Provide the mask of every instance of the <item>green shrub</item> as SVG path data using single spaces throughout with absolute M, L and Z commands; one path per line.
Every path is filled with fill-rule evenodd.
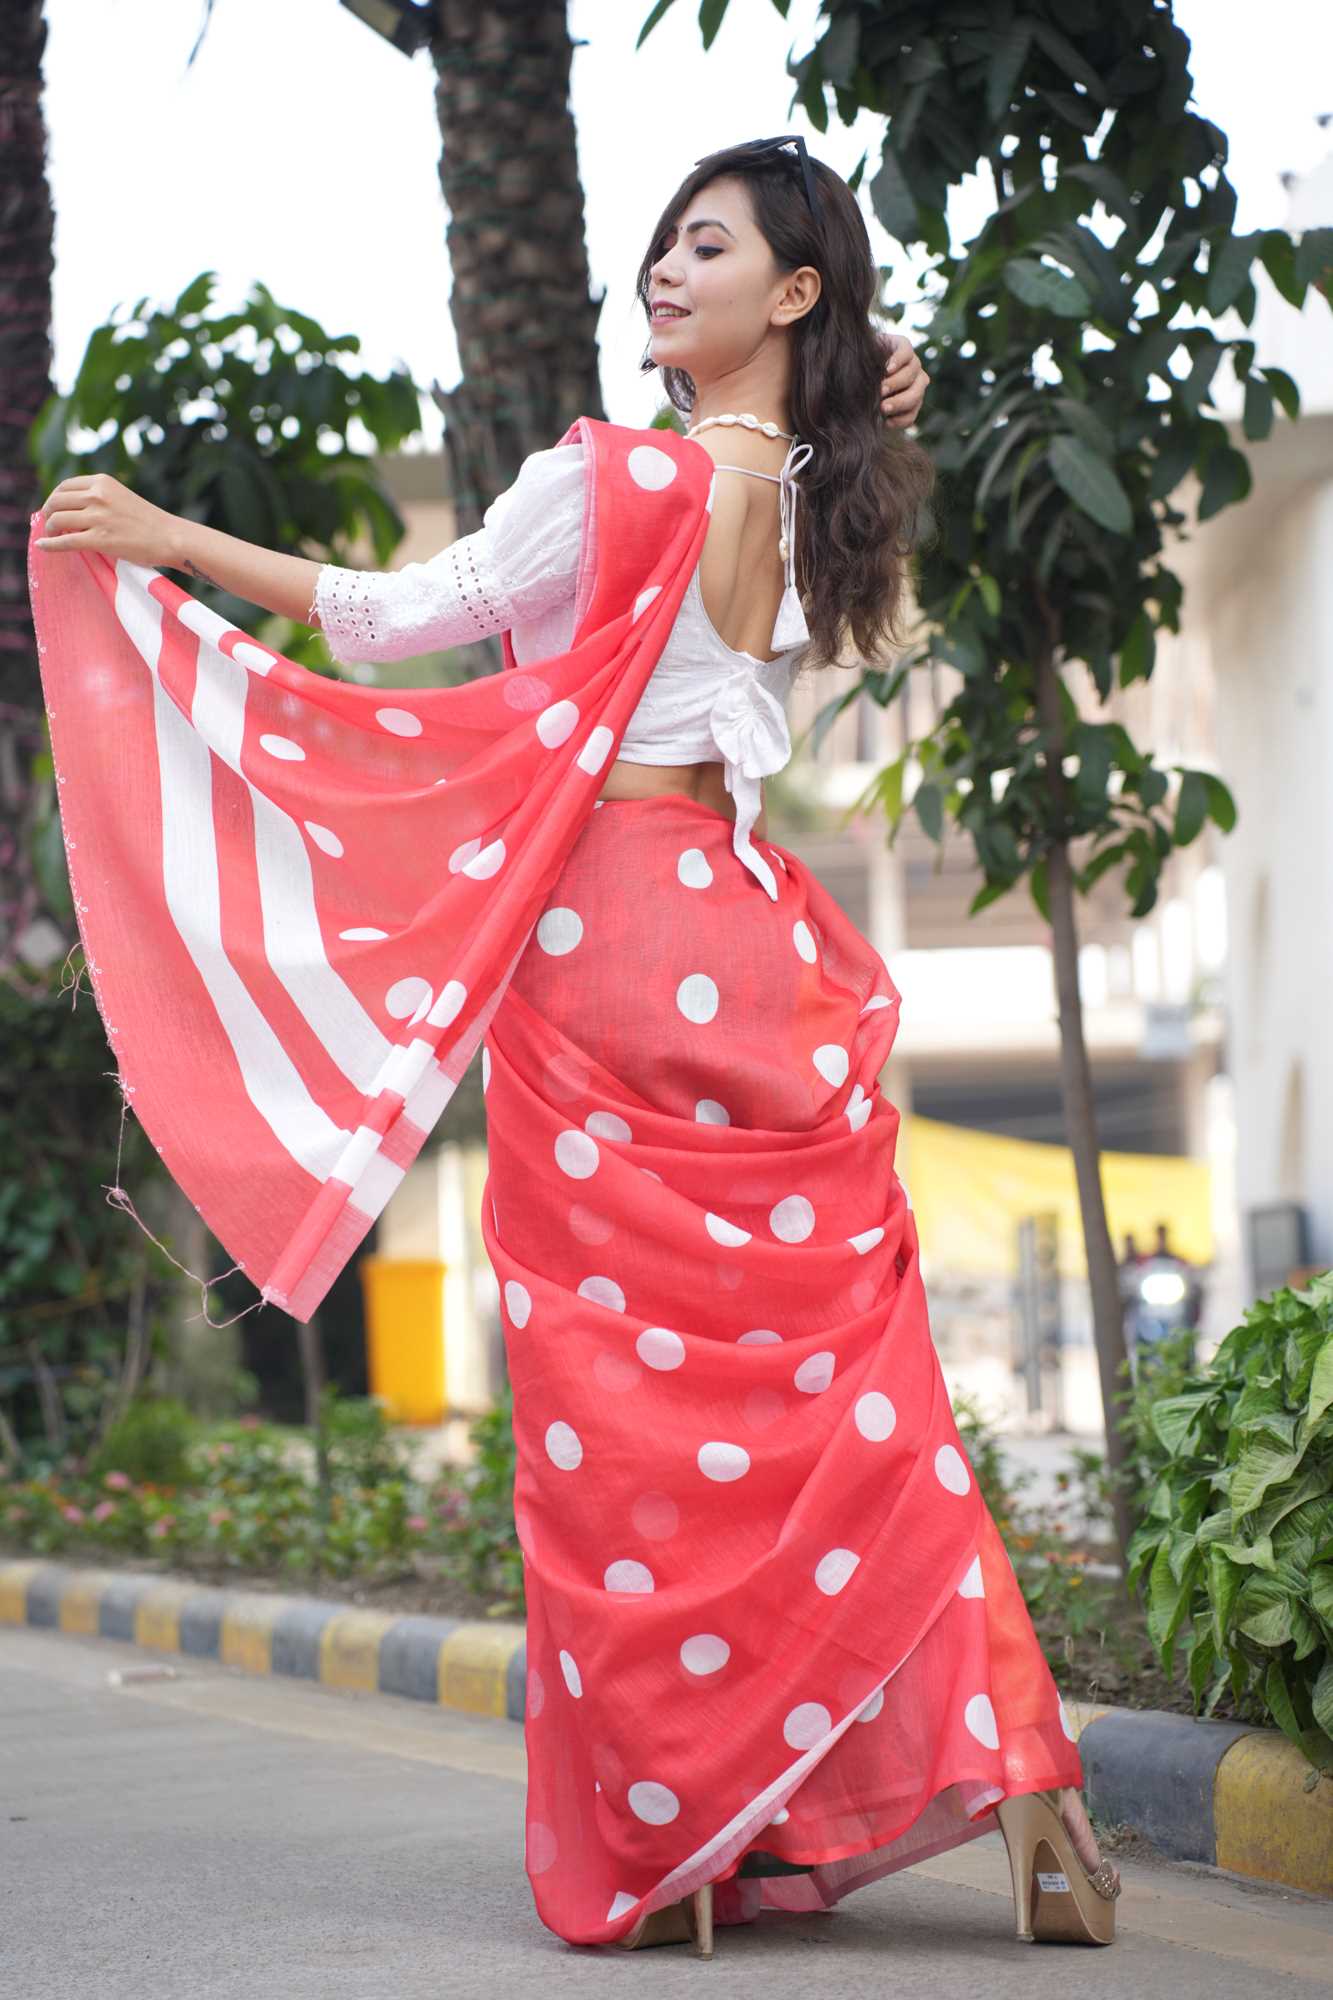
M 1129 1580 L 1144 1596 L 1150 1637 L 1170 1672 L 1178 1641 L 1188 1633 L 1187 1670 L 1195 1708 L 1209 1714 L 1229 1680 L 1236 1700 L 1261 1706 L 1317 1768 L 1333 1774 L 1333 1274 L 1326 1274 L 1304 1292 L 1283 1289 L 1254 1305 L 1205 1369 L 1178 1376 L 1171 1393 L 1150 1398 L 1137 1432 L 1141 1469 L 1148 1479 L 1146 1514 L 1131 1543 Z
M 176 1487 L 194 1483 L 188 1454 L 197 1437 L 197 1423 L 182 1403 L 168 1396 L 138 1399 L 109 1430 L 87 1468 L 94 1479 L 113 1471 L 127 1475 L 133 1481 Z

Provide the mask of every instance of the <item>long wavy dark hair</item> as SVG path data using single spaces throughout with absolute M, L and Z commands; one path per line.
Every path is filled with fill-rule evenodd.
M 758 226 L 782 272 L 809 264 L 819 271 L 823 289 L 814 307 L 792 326 L 791 420 L 795 433 L 814 447 L 814 456 L 799 477 L 801 500 L 796 541 L 797 584 L 812 639 L 803 665 L 834 665 L 849 640 L 861 659 L 878 660 L 887 646 L 899 641 L 909 558 L 929 527 L 928 504 L 935 475 L 925 449 L 887 426 L 878 407 L 885 353 L 869 316 L 879 280 L 864 220 L 848 184 L 825 163 L 811 159 L 822 217 L 817 223 L 806 200 L 798 158 L 786 150 L 755 155 L 736 145 L 706 156 L 683 181 L 662 212 L 639 270 L 635 291 L 648 314 L 652 269 L 667 233 L 701 188 L 726 175 L 746 182 Z M 684 369 L 662 366 L 662 381 L 671 404 L 686 416 L 694 409 L 695 384 Z M 646 351 L 642 368 L 656 366 Z

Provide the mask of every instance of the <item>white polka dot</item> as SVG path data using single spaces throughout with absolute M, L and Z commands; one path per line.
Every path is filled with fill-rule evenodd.
M 343 843 L 335 833 L 320 824 L 305 821 L 305 829 L 313 842 L 324 852 L 334 858 L 341 858 L 344 853 Z
M 705 1213 L 705 1225 L 708 1233 L 717 1243 L 729 1247 L 737 1247 L 751 1240 L 749 1232 L 712 1213 Z
M 554 1156 L 559 1169 L 571 1178 L 586 1179 L 596 1172 L 599 1162 L 599 1152 L 595 1141 L 585 1133 L 569 1127 L 560 1133 L 555 1141 Z
M 979 1556 L 975 1556 L 958 1587 L 957 1595 L 967 1598 L 984 1598 L 985 1594 L 982 1569 Z
M 496 874 L 506 858 L 506 848 L 502 838 L 497 838 L 463 863 L 463 872 L 473 879 L 488 879 Z
M 261 747 L 271 755 L 283 761 L 304 761 L 306 753 L 302 747 L 289 739 L 273 733 L 263 733 L 259 739 Z
M 668 1371 L 679 1367 L 685 1359 L 685 1346 L 681 1337 L 674 1331 L 659 1327 L 649 1327 L 640 1332 L 635 1343 L 636 1352 L 644 1363 L 658 1371 Z
M 550 688 L 544 681 L 522 669 L 504 671 L 501 676 L 502 697 L 508 707 L 525 714 L 545 707 L 550 701 Z
M 814 964 L 817 954 L 814 939 L 809 927 L 803 920 L 798 920 L 793 928 L 793 940 L 799 956 L 807 963 Z
M 964 1711 L 964 1722 L 970 1733 L 988 1749 L 995 1750 L 999 1749 L 999 1738 L 997 1722 L 990 1698 L 984 1693 L 978 1693 L 969 1698 Z
M 504 1293 L 505 1305 L 511 1321 L 516 1327 L 521 1329 L 527 1324 L 531 1309 L 531 1297 L 526 1287 L 516 1280 L 510 1280 L 504 1284 Z
M 232 657 L 241 664 L 266 677 L 276 662 L 274 656 L 252 642 L 244 640 L 236 642 L 232 650 Z
M 622 1559 L 609 1564 L 604 1573 L 604 1587 L 611 1592 L 634 1594 L 647 1594 L 653 1592 L 655 1585 L 651 1571 L 643 1563 L 630 1559 Z
M 839 1593 L 852 1576 L 860 1562 L 860 1556 L 845 1548 L 835 1548 L 822 1557 L 814 1570 L 814 1580 L 821 1593 L 832 1596 Z
M 678 1531 L 680 1519 L 679 1509 L 670 1496 L 662 1493 L 646 1493 L 637 1497 L 631 1508 L 631 1521 L 636 1531 L 646 1539 L 660 1541 L 670 1539 Z
M 447 1026 L 456 1019 L 467 998 L 467 989 L 460 981 L 451 979 L 447 981 L 429 1014 L 430 1024 L 437 1026 Z
M 385 1009 L 394 1019 L 418 1018 L 432 999 L 432 989 L 426 981 L 418 977 L 407 977 L 398 981 L 388 989 L 385 998 Z
M 483 1043 L 481 1058 L 481 1068 L 483 1093 L 488 1092 L 492 1066 L 489 1048 Z
M 627 1794 L 627 1801 L 632 1811 L 640 1820 L 653 1825 L 665 1825 L 675 1820 L 681 1810 L 678 1798 L 667 1786 L 651 1781 L 639 1781 L 630 1785 Z
M 527 1713 L 533 1717 L 540 1715 L 545 1705 L 545 1683 L 539 1671 L 529 1665 L 527 1672 Z
M 692 973 L 679 983 L 676 994 L 676 1004 L 679 1011 L 686 1019 L 699 1024 L 710 1022 L 716 1014 L 719 1002 L 718 990 L 714 981 L 704 973 Z
M 625 1294 L 617 1282 L 605 1275 L 592 1275 L 582 1280 L 577 1289 L 578 1296 L 622 1314 L 625 1309 Z
M 580 750 L 575 761 L 580 768 L 591 775 L 601 770 L 614 741 L 613 732 L 605 726 L 599 725 L 591 731 L 587 740 Z
M 825 1737 L 832 1728 L 832 1719 L 829 1710 L 820 1703 L 802 1703 L 788 1713 L 783 1726 L 784 1739 L 790 1747 L 804 1750 L 811 1748 Z
M 750 1329 L 739 1336 L 736 1345 L 746 1344 L 761 1345 L 781 1344 L 782 1336 L 773 1329 Z
M 637 485 L 648 490 L 661 490 L 675 480 L 677 468 L 674 459 L 666 452 L 655 446 L 643 445 L 633 448 L 628 455 L 627 464 L 632 478 Z
M 577 1698 L 582 1696 L 583 1690 L 578 1666 L 568 1651 L 562 1649 L 559 1653 L 559 1662 L 566 1685 L 571 1695 Z
M 812 1204 L 802 1195 L 791 1195 L 778 1202 L 770 1212 L 769 1221 L 773 1234 L 783 1241 L 793 1243 L 804 1241 L 812 1233 L 815 1223 L 815 1214 Z
M 543 1085 L 546 1092 L 562 1102 L 569 1102 L 583 1094 L 590 1082 L 589 1072 L 564 1051 L 548 1058 L 543 1071 Z
M 705 1098 L 696 1102 L 695 1115 L 696 1122 L 725 1126 L 730 1124 L 730 1117 L 724 1106 L 715 1100 Z
M 376 710 L 376 720 L 386 731 L 401 737 L 414 737 L 422 734 L 423 724 L 419 717 L 404 709 L 393 707 L 387 707 Z
M 585 1131 L 595 1138 L 620 1143 L 631 1143 L 632 1131 L 627 1122 L 616 1114 L 604 1111 L 594 1111 L 585 1119 Z
M 971 1482 L 967 1465 L 958 1451 L 951 1443 L 940 1447 L 935 1456 L 934 1468 L 939 1481 L 948 1491 L 960 1495 L 968 1492 Z
M 579 1241 L 589 1245 L 599 1245 L 608 1241 L 614 1233 L 613 1224 L 606 1218 L 578 1203 L 573 1203 L 568 1214 L 568 1221 L 571 1232 Z
M 562 956 L 574 950 L 583 939 L 583 921 L 572 908 L 556 907 L 545 912 L 536 925 L 536 938 L 541 949 L 551 956 Z
M 677 876 L 682 885 L 693 888 L 704 888 L 710 886 L 713 880 L 713 872 L 702 850 L 694 847 L 682 851 L 677 863 Z
M 881 1687 L 867 1701 L 855 1717 L 858 1723 L 868 1723 L 880 1714 L 883 1708 L 885 1691 Z
M 693 1635 L 681 1644 L 680 1651 L 681 1663 L 688 1672 L 697 1675 L 705 1675 L 717 1671 L 726 1664 L 730 1657 L 731 1649 L 728 1643 L 718 1635 L 705 1633 Z
M 859 1011 L 863 1015 L 892 1005 L 891 997 L 887 995 L 874 995 Z
M 545 1435 L 545 1448 L 552 1463 L 560 1469 L 568 1470 L 575 1469 L 582 1463 L 583 1447 L 577 1434 L 569 1424 L 563 1421 L 555 1421 L 547 1429 Z
M 629 1357 L 604 1352 L 595 1356 L 592 1367 L 594 1377 L 600 1387 L 612 1394 L 624 1394 L 637 1387 L 642 1380 L 642 1370 Z
M 859 1397 L 854 1407 L 854 1421 L 861 1435 L 871 1442 L 883 1442 L 891 1436 L 896 1425 L 896 1410 L 888 1396 L 878 1391 L 870 1391 Z
M 550 1827 L 541 1822 L 532 1821 L 527 1828 L 526 1853 L 526 1867 L 529 1874 L 535 1876 L 543 1874 L 553 1865 L 557 1855 L 557 1844 L 555 1835 Z
M 538 738 L 545 747 L 552 748 L 557 747 L 569 738 L 579 719 L 579 710 L 572 701 L 561 700 L 544 710 L 536 719 L 535 727 Z
M 743 1447 L 729 1442 L 711 1441 L 701 1446 L 697 1455 L 698 1468 L 710 1479 L 722 1483 L 733 1481 L 744 1476 L 750 1468 L 750 1456 Z
M 864 1254 L 878 1245 L 883 1239 L 885 1232 L 883 1226 L 875 1226 L 848 1239 L 849 1245 L 860 1254 Z
M 450 873 L 460 873 L 468 863 L 473 860 L 480 851 L 482 843 L 479 839 L 471 839 L 461 844 L 450 854 L 447 865 Z
M 815 1049 L 813 1056 L 814 1066 L 823 1078 L 833 1086 L 839 1086 L 845 1081 L 848 1074 L 850 1061 L 848 1051 L 839 1044 L 825 1044 Z
M 853 1088 L 853 1092 L 845 1109 L 849 1124 L 853 1131 L 861 1129 L 870 1116 L 873 1106 L 862 1085 L 858 1082 Z
M 660 594 L 661 586 L 653 585 L 648 587 L 639 594 L 635 601 L 632 614 L 632 622 L 636 622 L 656 598 Z
M 634 1907 L 639 1899 L 627 1892 L 618 1890 L 608 1910 L 606 1921 L 614 1922 Z
M 810 1356 L 798 1366 L 793 1379 L 796 1387 L 806 1393 L 818 1393 L 828 1388 L 833 1378 L 837 1357 L 830 1351 L 820 1351 Z
M 339 932 L 340 939 L 347 941 L 375 941 L 384 939 L 389 935 L 382 930 L 371 927 L 360 927 Z
M 1077 1741 L 1077 1733 L 1061 1696 L 1057 1694 L 1060 1721 L 1063 1732 L 1070 1741 Z

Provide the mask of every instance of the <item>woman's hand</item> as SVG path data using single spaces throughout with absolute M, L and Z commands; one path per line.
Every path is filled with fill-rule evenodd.
M 84 549 L 96 551 L 111 560 L 122 559 L 153 568 L 172 567 L 175 561 L 174 544 L 179 523 L 177 517 L 151 503 L 106 473 L 68 477 L 56 486 L 43 506 L 44 530 L 35 545 L 49 551 Z
M 930 379 L 906 335 L 880 333 L 880 340 L 885 352 L 885 367 L 880 386 L 880 408 L 885 419 L 895 427 L 906 427 L 916 422 Z

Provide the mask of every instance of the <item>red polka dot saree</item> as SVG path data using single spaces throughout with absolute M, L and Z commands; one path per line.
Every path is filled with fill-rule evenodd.
M 911 1209 L 893 1164 L 899 1119 L 877 1084 L 897 1028 L 898 998 L 882 960 L 792 852 L 761 840 L 778 899 L 735 860 L 728 819 L 682 794 L 597 804 L 601 778 L 669 630 L 705 538 L 711 462 L 691 441 L 581 421 L 592 462 L 575 642 L 564 654 L 460 688 L 388 694 L 307 674 L 224 626 L 155 572 L 33 552 L 33 595 L 72 875 L 93 983 L 136 1110 L 181 1186 L 270 1299 L 308 1318 L 435 1123 L 482 1039 L 490 1163 L 482 1224 L 500 1287 L 519 1453 L 514 1506 L 528 1592 L 526 1865 L 541 1920 L 571 1943 L 622 1939 L 642 1914 L 713 1880 L 718 1921 L 747 1921 L 762 1907 L 825 1909 L 860 1884 L 994 1828 L 993 1804 L 1010 1793 L 1082 1780 L 1073 1734 L 959 1438 L 931 1339 Z

